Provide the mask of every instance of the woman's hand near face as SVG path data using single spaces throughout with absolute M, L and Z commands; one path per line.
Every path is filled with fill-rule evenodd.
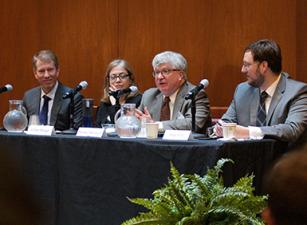
M 116 91 L 117 89 L 114 84 L 110 84 L 109 89 L 109 91 Z

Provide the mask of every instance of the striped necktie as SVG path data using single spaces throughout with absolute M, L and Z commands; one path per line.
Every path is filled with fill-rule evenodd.
M 260 100 L 258 109 L 256 125 L 258 127 L 265 126 L 266 124 L 266 116 L 265 101 L 268 96 L 268 94 L 264 91 L 263 91 L 260 96 Z

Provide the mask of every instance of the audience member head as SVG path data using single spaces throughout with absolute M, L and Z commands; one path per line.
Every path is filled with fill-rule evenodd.
M 307 152 L 307 145 L 303 149 L 294 151 L 285 155 L 277 162 L 266 176 L 265 185 L 265 190 L 269 195 L 268 208 L 264 210 L 262 216 L 268 225 L 302 225 L 307 224 Z
M 115 91 L 116 90 L 120 90 L 128 88 L 132 85 L 136 85 L 135 80 L 134 73 L 131 66 L 129 64 L 126 60 L 120 59 L 114 59 L 108 66 L 105 74 L 104 87 L 104 96 L 102 100 L 105 101 L 109 102 L 109 93 L 110 89 Z M 134 95 L 132 92 L 130 95 Z
M 52 90 L 56 83 L 58 79 L 60 68 L 59 70 L 59 65 L 57 56 L 50 50 L 41 50 L 33 56 L 32 62 L 34 75 L 37 80 L 41 86 L 41 87 L 45 93 L 49 93 Z
M 271 85 L 271 83 L 275 81 L 277 75 L 279 75 L 281 71 L 281 62 L 282 60 L 280 46 L 279 48 L 278 44 L 271 40 L 263 39 L 264 40 L 259 40 L 251 44 L 246 48 L 244 52 L 243 63 L 241 71 L 242 73 L 246 74 L 247 81 L 251 86 L 258 87 L 264 89 Z
M 169 51 L 164 52 L 160 53 L 155 56 L 152 62 L 153 70 L 153 75 L 155 79 L 155 83 L 157 87 L 165 96 L 169 96 L 176 92 L 182 85 L 187 79 L 187 62 L 185 58 L 180 54 L 175 52 Z

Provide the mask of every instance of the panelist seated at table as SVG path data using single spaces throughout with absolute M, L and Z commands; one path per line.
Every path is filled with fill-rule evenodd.
M 248 81 L 237 85 L 232 102 L 227 111 L 222 117 L 222 121 L 237 123 L 235 134 L 236 138 L 247 138 L 260 139 L 264 137 L 269 137 L 292 143 L 306 140 L 307 114 L 307 87 L 306 83 L 293 80 L 288 74 L 282 71 L 282 61 L 281 50 L 277 43 L 271 40 L 263 39 L 265 40 L 259 40 L 249 45 L 244 51 L 243 64 L 241 71 L 246 77 Z M 222 128 L 219 124 L 215 126 L 218 137 L 222 135 Z
M 35 115 L 39 115 L 40 124 L 54 126 L 55 130 L 65 130 L 70 128 L 70 98 L 63 99 L 64 94 L 71 90 L 71 89 L 63 85 L 58 79 L 60 71 L 58 59 L 56 55 L 51 50 L 42 50 L 33 56 L 32 62 L 34 75 L 39 84 L 39 86 L 25 92 L 23 99 L 23 102 L 26 109 L 28 117 Z M 78 92 L 74 97 L 74 128 L 77 129 L 82 125 L 82 97 Z
M 160 128 L 164 130 L 168 129 L 181 130 L 192 130 L 191 100 L 185 100 L 185 97 L 189 91 L 195 87 L 194 85 L 187 81 L 187 61 L 181 54 L 170 51 L 166 51 L 156 55 L 152 61 L 153 71 L 153 76 L 155 80 L 156 87 L 146 90 L 143 95 L 141 104 L 137 113 L 138 118 L 147 118 L 147 121 L 160 121 Z M 196 106 L 195 125 L 195 131 L 199 133 L 204 133 L 207 126 L 210 126 L 211 122 L 209 100 L 203 89 L 195 97 Z
M 285 155 L 279 160 L 275 164 L 266 176 L 264 184 L 264 190 L 268 195 L 268 207 L 262 212 L 262 217 L 267 225 L 306 225 L 307 223 L 307 176 L 307 144 Z
M 140 104 L 142 98 L 142 94 L 135 87 L 135 91 L 128 88 L 136 85 L 134 74 L 132 68 L 126 60 L 120 59 L 115 59 L 108 65 L 105 76 L 104 81 L 104 91 L 102 99 L 96 115 L 96 125 L 99 127 L 105 124 L 115 124 L 114 117 L 116 113 L 119 109 L 122 104 L 127 103 L 135 103 L 137 108 Z M 127 92 L 118 96 L 119 91 Z

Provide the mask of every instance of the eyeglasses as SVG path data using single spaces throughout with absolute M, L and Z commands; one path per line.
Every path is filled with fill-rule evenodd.
M 258 64 L 258 62 L 250 63 L 244 62 L 242 66 L 244 69 L 249 69 L 252 65 L 257 64 Z
M 152 75 L 154 76 L 152 77 L 156 77 L 160 74 L 165 77 L 166 76 L 168 76 L 171 72 L 176 71 L 182 71 L 179 69 L 164 69 L 160 71 L 153 71 Z
M 117 80 L 118 77 L 120 80 L 126 80 L 131 76 L 128 74 L 124 73 L 120 73 L 118 74 L 110 74 L 109 77 L 110 81 L 113 82 Z

